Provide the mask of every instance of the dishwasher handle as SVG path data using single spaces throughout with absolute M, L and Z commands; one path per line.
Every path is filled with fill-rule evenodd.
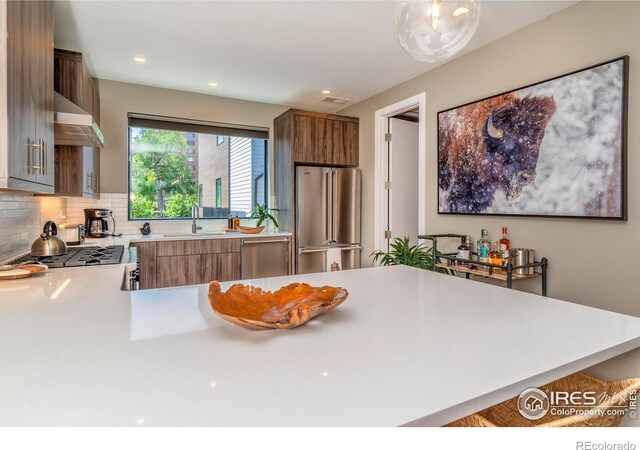
M 282 239 L 272 239 L 268 240 L 262 239 L 247 240 L 243 240 L 242 243 L 243 245 L 248 244 L 259 244 L 274 243 L 289 242 L 290 238 L 284 238 Z

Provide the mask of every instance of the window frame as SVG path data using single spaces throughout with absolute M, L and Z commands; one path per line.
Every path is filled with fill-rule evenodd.
M 178 130 L 171 130 L 171 128 L 158 128 L 134 126 L 127 122 L 127 221 L 141 222 L 164 221 L 191 221 L 192 217 L 174 218 L 176 217 L 164 218 L 133 218 L 131 215 L 131 164 L 132 157 L 131 152 L 131 134 L 132 128 L 161 129 L 172 131 L 180 131 Z M 258 140 L 264 140 L 264 161 L 265 167 L 264 180 L 265 198 L 268 202 L 270 198 L 270 180 L 269 176 L 270 168 L 270 148 L 271 130 L 258 127 L 254 127 L 238 125 L 228 125 L 229 130 L 237 131 L 246 129 L 262 130 L 267 133 L 265 137 L 259 137 L 245 136 Z M 174 123 L 183 124 L 189 124 L 191 121 L 176 119 Z M 200 220 L 227 220 L 227 218 L 219 218 L 207 217 Z M 222 135 L 223 139 L 227 139 L 232 135 Z M 193 132 L 196 134 L 208 134 L 203 132 Z M 194 123 L 202 124 L 202 121 L 195 121 Z M 132 113 L 128 113 L 128 117 L 132 118 Z M 199 188 L 200 183 L 196 183 L 196 187 Z M 166 123 L 173 123 L 167 120 Z

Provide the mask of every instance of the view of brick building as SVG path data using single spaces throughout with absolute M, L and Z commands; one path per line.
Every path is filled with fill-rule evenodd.
M 186 151 L 186 165 L 194 172 L 194 176 L 197 181 L 198 179 L 198 169 L 199 147 L 199 138 L 200 134 L 191 132 L 181 132 L 180 134 L 184 137 L 187 143 L 188 147 Z

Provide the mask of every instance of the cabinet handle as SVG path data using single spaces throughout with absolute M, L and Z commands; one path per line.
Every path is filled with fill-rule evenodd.
M 40 145 L 42 157 L 41 158 L 41 175 L 45 176 L 47 173 L 47 160 L 46 145 L 46 141 L 43 139 L 40 140 L 41 144 Z
M 35 143 L 31 143 L 30 145 L 29 143 L 30 151 L 30 160 L 27 167 L 35 172 L 36 171 L 41 172 L 42 168 L 41 154 L 40 152 L 40 165 L 35 165 L 36 155 L 35 150 L 37 149 L 41 152 L 41 143 L 37 144 Z
M 87 186 L 85 186 L 89 189 L 91 189 L 92 185 L 92 177 L 93 179 L 92 173 L 87 173 Z
M 97 192 L 99 192 L 99 174 L 98 174 L 96 175 L 95 176 L 95 182 L 94 193 Z

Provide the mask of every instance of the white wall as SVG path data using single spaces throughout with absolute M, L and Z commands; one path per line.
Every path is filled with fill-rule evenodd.
M 339 112 L 360 118 L 360 158 L 363 175 L 363 260 L 365 265 L 370 264 L 369 254 L 373 249 L 374 111 L 426 91 L 426 150 L 427 160 L 426 185 L 426 223 L 428 232 L 471 234 L 476 239 L 481 228 L 488 228 L 494 237 L 499 233 L 502 226 L 508 226 L 512 244 L 535 249 L 550 260 L 549 294 L 557 298 L 640 317 L 640 296 L 636 284 L 638 267 L 633 259 L 640 253 L 640 178 L 636 177 L 640 163 L 640 69 L 640 40 L 637 33 L 640 20 L 640 2 L 594 2 L 583 2 L 375 96 Z M 624 55 L 630 55 L 630 76 L 628 170 L 629 219 L 626 223 L 591 220 L 538 218 L 449 216 L 437 214 L 437 163 L 436 132 L 438 111 L 516 88 L 618 57 Z M 596 373 L 610 377 L 625 376 L 640 376 L 640 352 L 634 352 L 595 369 Z M 537 289 L 537 285 L 528 285 L 526 289 Z

